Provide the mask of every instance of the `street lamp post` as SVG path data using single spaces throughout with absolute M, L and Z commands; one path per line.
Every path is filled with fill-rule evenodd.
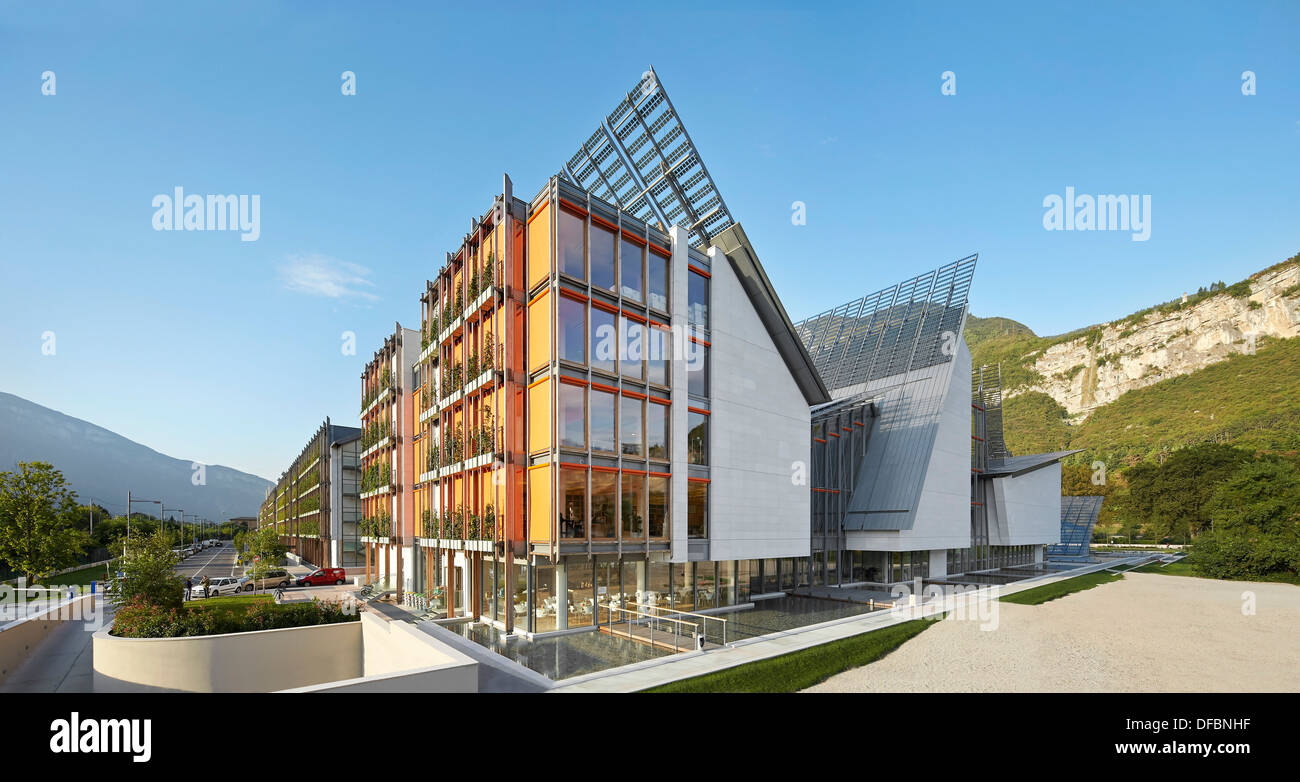
M 181 541 L 183 546 L 183 536 L 184 512 L 184 508 L 173 508 L 174 511 L 179 511 L 181 514 L 181 525 L 180 523 Z M 165 514 L 165 504 L 161 509 L 162 519 L 161 523 L 165 532 L 166 517 Z
M 130 532 L 131 509 L 132 503 L 150 503 L 162 505 L 162 500 L 133 499 L 132 492 L 128 491 L 128 500 L 126 508 L 127 512 L 127 542 L 129 542 Z M 124 541 L 124 557 L 126 552 L 126 544 Z

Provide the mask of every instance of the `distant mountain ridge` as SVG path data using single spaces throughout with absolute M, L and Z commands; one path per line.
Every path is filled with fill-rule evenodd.
M 1014 453 L 1085 448 L 1084 458 L 1133 460 L 1201 442 L 1222 442 L 1260 450 L 1294 451 L 1300 448 L 1300 271 L 1299 254 L 1231 286 L 1219 283 L 1122 318 L 1053 337 L 1041 337 L 1012 319 L 968 317 L 965 333 L 975 364 L 1002 365 L 1007 443 Z
M 206 485 L 193 485 L 193 461 L 170 457 L 95 424 L 55 411 L 14 395 L 0 392 L 0 470 L 12 471 L 16 462 L 45 461 L 60 469 L 82 503 L 88 503 L 91 497 L 118 513 L 125 505 L 127 491 L 144 498 L 162 500 L 168 508 L 183 508 L 186 514 L 195 514 L 217 522 L 240 516 L 256 516 L 271 481 L 221 465 L 206 465 Z M 136 505 L 135 510 L 158 515 L 158 505 Z

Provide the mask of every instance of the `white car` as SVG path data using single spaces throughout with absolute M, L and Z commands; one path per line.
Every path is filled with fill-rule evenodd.
M 221 577 L 210 580 L 206 593 L 201 583 L 195 584 L 192 593 L 192 597 L 215 597 L 221 595 L 231 595 L 240 593 L 243 589 L 245 579 L 233 577 Z

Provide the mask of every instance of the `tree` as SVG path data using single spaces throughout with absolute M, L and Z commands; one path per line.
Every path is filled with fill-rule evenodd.
M 117 591 L 119 600 L 124 603 L 136 601 L 163 608 L 179 608 L 183 605 L 184 591 L 183 579 L 174 571 L 179 559 L 171 548 L 168 538 L 160 529 L 149 535 L 132 534 L 119 567 L 124 574 Z
M 90 541 L 88 535 L 69 523 L 70 515 L 76 506 L 76 495 L 68 486 L 61 472 L 46 462 L 19 463 L 17 472 L 0 472 L 0 558 L 8 562 L 11 568 L 24 574 L 29 583 L 38 582 L 57 570 L 75 565 Z
M 1290 463 L 1276 458 L 1267 458 L 1245 464 L 1227 480 L 1219 485 L 1205 507 L 1213 524 L 1211 530 L 1197 537 L 1193 543 L 1191 560 L 1196 568 L 1205 575 L 1221 578 L 1259 578 L 1279 574 L 1300 575 L 1300 470 Z
M 1144 463 L 1128 469 L 1124 473 L 1129 488 L 1124 520 L 1129 523 L 1145 523 L 1151 534 L 1158 538 L 1168 537 L 1178 539 L 1196 535 L 1210 527 L 1206 504 L 1219 485 L 1252 457 L 1241 449 L 1219 444 L 1202 444 L 1174 451 L 1159 465 Z
M 274 527 L 268 526 L 259 529 L 245 537 L 251 564 L 247 574 L 254 579 L 260 579 L 265 577 L 267 571 L 277 566 L 280 559 L 285 555 L 287 548 L 281 541 Z

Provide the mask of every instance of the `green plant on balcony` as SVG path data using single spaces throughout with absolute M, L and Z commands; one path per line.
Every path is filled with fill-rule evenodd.
M 461 316 L 463 312 L 464 306 L 463 293 L 458 287 L 456 294 L 453 311 L 457 318 Z
M 480 539 L 480 519 L 479 515 L 471 511 L 466 515 L 465 532 L 465 539 L 470 540 Z
M 432 471 L 438 469 L 440 465 L 440 451 L 437 441 L 431 442 L 427 452 L 426 467 L 426 471 Z
M 457 508 L 448 510 L 444 522 L 444 534 L 447 539 L 463 539 L 463 521 L 464 515 L 463 508 Z
M 469 293 L 468 297 L 470 302 L 476 300 L 480 292 L 479 285 L 479 273 L 477 269 L 475 269 L 471 277 L 469 284 Z
M 483 539 L 494 540 L 496 536 L 496 516 L 494 506 L 489 504 L 484 507 L 484 513 L 481 522 L 481 531 Z
M 391 388 L 392 382 L 391 371 L 387 368 L 385 368 L 382 373 L 380 383 L 380 390 Z
M 473 380 L 471 379 L 477 378 L 480 372 L 479 365 L 479 355 L 477 351 L 473 351 L 470 355 L 467 361 L 467 378 Z
M 493 453 L 493 433 L 490 425 L 485 425 L 480 426 L 477 435 L 478 443 L 477 454 L 488 454 Z
M 493 276 L 495 264 L 494 255 L 489 252 L 483 271 L 483 276 L 482 280 L 484 289 L 492 287 L 493 283 Z
M 422 536 L 426 538 L 439 538 L 439 516 L 436 510 L 425 509 L 422 513 Z

